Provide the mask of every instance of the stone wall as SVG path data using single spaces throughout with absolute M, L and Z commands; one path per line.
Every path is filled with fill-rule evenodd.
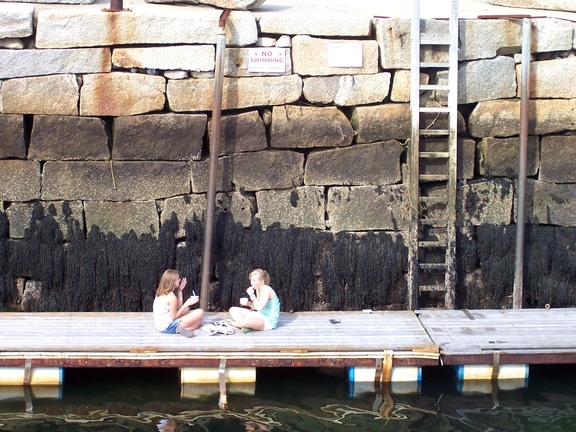
M 410 23 L 407 19 L 329 15 L 306 17 L 294 13 L 234 11 L 228 15 L 217 186 L 217 214 L 228 221 L 218 232 L 252 243 L 268 253 L 217 244 L 210 307 L 223 310 L 236 300 L 252 265 L 268 268 L 274 286 L 281 288 L 285 309 L 405 308 L 406 235 L 409 211 L 405 164 L 410 127 L 409 95 Z M 59 288 L 53 277 L 48 284 L 42 271 L 24 270 L 16 264 L 14 249 L 26 245 L 32 255 L 46 240 L 39 237 L 38 223 L 49 217 L 61 238 L 57 242 L 63 256 L 61 285 L 70 290 L 66 254 L 81 236 L 86 241 L 94 230 L 110 239 L 131 235 L 154 243 L 153 259 L 165 245 L 164 235 L 170 222 L 175 251 L 163 255 L 145 282 L 139 282 L 139 300 L 119 309 L 148 309 L 161 265 L 180 268 L 197 287 L 197 265 L 201 258 L 201 230 L 205 209 L 214 85 L 215 47 L 221 10 L 194 6 L 135 5 L 132 10 L 114 13 L 87 6 L 66 8 L 0 3 L 0 214 L 4 217 L 1 297 L 4 309 L 62 309 L 66 306 L 43 306 L 32 292 Z M 520 111 L 520 54 L 522 25 L 517 19 L 460 20 L 458 221 L 460 254 L 458 307 L 498 307 L 509 304 L 513 273 L 513 249 L 508 242 L 514 230 Z M 563 268 L 548 266 L 549 280 L 543 288 L 540 274 L 528 277 L 525 298 L 531 304 L 573 305 L 576 253 L 573 240 L 576 223 L 576 146 L 575 23 L 542 17 L 533 21 L 527 196 L 530 260 L 551 260 L 550 251 L 542 247 L 542 239 L 562 238 Z M 284 66 L 277 72 L 253 72 L 248 63 L 259 55 L 276 57 Z M 256 237 L 291 248 L 286 256 L 305 275 L 287 277 L 290 266 L 273 255 L 280 245 L 257 243 Z M 109 269 L 105 288 L 124 289 Z M 334 264 L 344 244 L 349 251 L 348 264 Z M 109 310 L 115 307 L 77 304 L 76 309 Z M 441 97 L 427 92 L 421 96 L 433 105 Z M 288 298 L 295 289 L 306 299 L 299 303 Z M 305 242 L 311 255 L 294 257 Z M 433 20 L 426 26 L 441 27 L 447 23 Z M 284 233 L 303 241 L 293 245 Z M 494 273 L 503 273 L 504 280 L 493 281 Z M 428 52 L 425 56 L 440 57 L 442 52 Z M 561 293 L 549 294 L 549 284 Z M 134 290 L 135 276 L 126 283 Z M 386 272 L 374 271 L 379 262 Z M 386 255 L 390 249 L 401 257 Z

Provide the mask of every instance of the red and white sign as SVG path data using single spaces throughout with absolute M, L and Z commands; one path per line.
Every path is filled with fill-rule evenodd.
M 263 47 L 261 48 L 249 48 L 249 57 L 248 72 L 284 73 L 286 70 L 286 48 L 277 48 Z

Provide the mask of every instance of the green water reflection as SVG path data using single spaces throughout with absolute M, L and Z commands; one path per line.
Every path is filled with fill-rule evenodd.
M 211 432 L 260 431 L 272 432 L 285 431 L 313 432 L 326 431 L 483 431 L 576 431 L 576 365 L 531 367 L 529 380 L 520 384 L 493 386 L 489 384 L 464 387 L 454 379 L 447 368 L 424 369 L 422 383 L 399 386 L 351 386 L 341 373 L 302 369 L 259 369 L 257 385 L 229 387 L 228 410 L 218 409 L 219 395 L 217 386 L 180 386 L 177 371 L 116 369 L 90 371 L 82 370 L 66 371 L 64 386 L 52 389 L 0 388 L 0 431 L 207 431 Z

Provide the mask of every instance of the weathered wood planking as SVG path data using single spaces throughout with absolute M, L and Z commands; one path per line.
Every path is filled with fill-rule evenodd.
M 152 313 L 0 313 L 0 365 L 11 359 L 35 358 L 34 362 L 56 363 L 59 358 L 65 366 L 98 366 L 100 359 L 131 359 L 130 366 L 142 360 L 149 364 L 156 360 L 166 366 L 175 365 L 165 359 L 183 359 L 187 361 L 211 359 L 250 359 L 250 364 L 267 365 L 314 365 L 314 359 L 327 359 L 332 361 L 317 361 L 319 365 L 341 364 L 337 359 L 350 359 L 345 364 L 367 364 L 373 365 L 376 358 L 382 358 L 384 351 L 388 350 L 405 359 L 403 364 L 437 364 L 439 350 L 430 340 L 413 312 L 359 313 L 323 312 L 282 314 L 278 328 L 274 331 L 243 333 L 239 331 L 232 335 L 209 335 L 197 329 L 194 337 L 189 339 L 176 335 L 162 334 L 153 328 Z M 227 314 L 206 314 L 206 322 L 225 318 Z M 120 361 L 105 365 L 120 365 Z M 284 362 L 272 362 L 277 358 Z M 291 359 L 300 361 L 290 363 Z
M 476 364 L 493 363 L 494 353 L 498 353 L 501 363 L 576 363 L 576 309 L 515 309 L 493 310 L 427 310 L 417 311 L 420 321 L 435 344 L 439 346 L 445 364 Z
M 395 365 L 436 365 L 441 361 L 445 364 L 493 364 L 496 360 L 503 364 L 576 363 L 576 309 L 525 309 L 521 310 L 448 310 L 396 311 L 365 314 L 358 312 L 304 312 L 282 315 L 278 329 L 273 331 L 211 336 L 198 329 L 194 338 L 163 334 L 154 330 L 151 313 L 0 313 L 0 366 L 19 366 L 27 359 L 37 366 L 86 367 L 112 367 L 133 366 L 150 367 L 217 366 L 220 359 L 227 359 L 229 365 L 266 367 L 283 366 L 371 366 L 388 351 L 393 351 Z M 205 322 L 223 319 L 227 314 L 206 314 Z

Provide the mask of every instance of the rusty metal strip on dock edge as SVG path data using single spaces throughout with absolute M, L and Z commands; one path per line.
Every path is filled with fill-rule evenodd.
M 347 352 L 337 351 L 307 351 L 297 352 L 293 351 L 287 352 L 258 351 L 248 352 L 152 352 L 148 351 L 136 352 L 126 352 L 121 351 L 117 352 L 26 352 L 0 353 L 0 362 L 10 359 L 24 359 L 28 358 L 41 359 L 81 359 L 85 360 L 114 359 L 148 360 L 153 359 L 188 359 L 186 360 L 219 358 L 234 359 L 252 359 L 256 358 L 267 359 L 281 359 L 285 358 L 298 359 L 321 359 L 325 358 L 334 359 L 359 359 L 366 358 L 371 359 L 382 358 L 382 351 L 351 351 Z M 430 359 L 437 360 L 440 355 L 437 350 L 429 351 L 394 351 L 395 358 L 414 359 Z
M 206 367 L 217 367 L 223 358 L 227 361 L 228 366 L 241 367 L 322 367 L 373 366 L 375 359 L 382 358 L 382 352 L 364 352 L 348 353 L 344 355 L 340 352 L 274 353 L 269 352 L 237 353 L 115 353 L 61 353 L 39 352 L 37 353 L 4 353 L 0 355 L 0 367 L 23 367 L 26 360 L 32 361 L 34 367 L 68 367 L 72 368 L 107 367 L 185 367 L 189 366 Z M 439 352 L 401 352 L 394 352 L 394 364 L 398 366 L 438 366 Z
M 576 352 L 516 352 L 518 353 L 501 351 L 500 354 L 500 364 L 572 364 L 576 363 Z M 492 352 L 474 354 L 462 353 L 445 353 L 441 354 L 441 362 L 445 365 L 493 365 L 494 360 L 494 356 Z

